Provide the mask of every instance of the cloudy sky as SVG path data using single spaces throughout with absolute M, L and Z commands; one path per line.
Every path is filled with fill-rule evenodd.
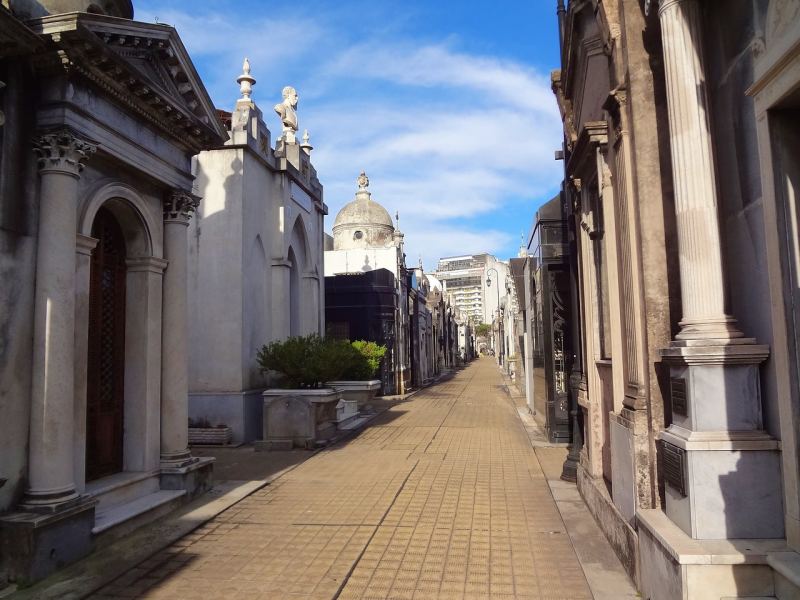
M 170 0 L 136 0 L 136 19 L 175 25 L 218 107 L 231 110 L 238 95 L 237 77 L 244 57 L 249 57 L 257 83 L 253 93 L 275 138 L 281 127 L 271 107 L 280 100 L 281 87 L 291 84 L 298 89 L 300 129 L 310 129 L 313 157 L 330 211 L 328 230 L 341 206 L 352 199 L 360 169 L 370 175 L 372 196 L 394 214 L 399 211 L 401 228 L 406 234 L 408 261 L 415 264 L 421 254 L 429 270 L 439 257 L 487 251 L 504 258 L 516 255 L 522 232 L 528 233 L 535 209 L 557 192 L 562 165 L 553 159 L 553 151 L 560 146 L 560 121 L 549 83 L 549 71 L 558 66 L 555 0 L 511 0 L 493 5 L 471 0 L 364 0 L 279 2 L 268 0 Z

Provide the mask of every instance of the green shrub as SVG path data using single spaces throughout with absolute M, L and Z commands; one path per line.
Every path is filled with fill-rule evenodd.
M 367 380 L 373 377 L 387 348 L 371 342 L 353 342 L 321 337 L 315 334 L 310 336 L 291 337 L 285 340 L 273 342 L 262 347 L 257 356 L 257 362 L 263 371 L 276 371 L 281 377 L 280 386 L 286 388 L 318 388 L 328 381 L 343 380 Z
M 352 346 L 358 353 L 360 360 L 354 360 L 351 368 L 345 375 L 346 379 L 360 381 L 369 380 L 374 378 L 380 366 L 381 361 L 387 351 L 386 346 L 375 343 L 362 340 L 352 341 Z

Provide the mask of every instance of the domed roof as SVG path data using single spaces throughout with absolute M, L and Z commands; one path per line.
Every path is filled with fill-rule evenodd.
M 369 185 L 369 180 L 363 171 L 358 179 L 359 187 L 355 199 L 344 206 L 337 215 L 333 227 L 335 228 L 348 225 L 383 226 L 394 229 L 391 216 L 385 208 L 371 199 L 371 194 L 367 189 Z

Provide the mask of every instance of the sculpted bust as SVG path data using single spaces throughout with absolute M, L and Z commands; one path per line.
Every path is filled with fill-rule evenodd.
M 295 133 L 298 128 L 298 123 L 296 109 L 298 103 L 299 97 L 295 89 L 290 86 L 285 86 L 282 91 L 283 101 L 274 107 L 275 112 L 280 116 L 283 126 L 283 137 L 290 142 L 295 142 Z

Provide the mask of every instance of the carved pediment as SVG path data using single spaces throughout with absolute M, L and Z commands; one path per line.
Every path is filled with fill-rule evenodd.
M 216 111 L 175 29 L 169 26 L 141 23 L 82 12 L 44 18 L 32 23 L 57 51 L 61 66 L 87 77 L 117 100 L 177 140 L 188 145 L 195 151 L 218 145 L 227 139 L 227 134 L 217 118 Z

